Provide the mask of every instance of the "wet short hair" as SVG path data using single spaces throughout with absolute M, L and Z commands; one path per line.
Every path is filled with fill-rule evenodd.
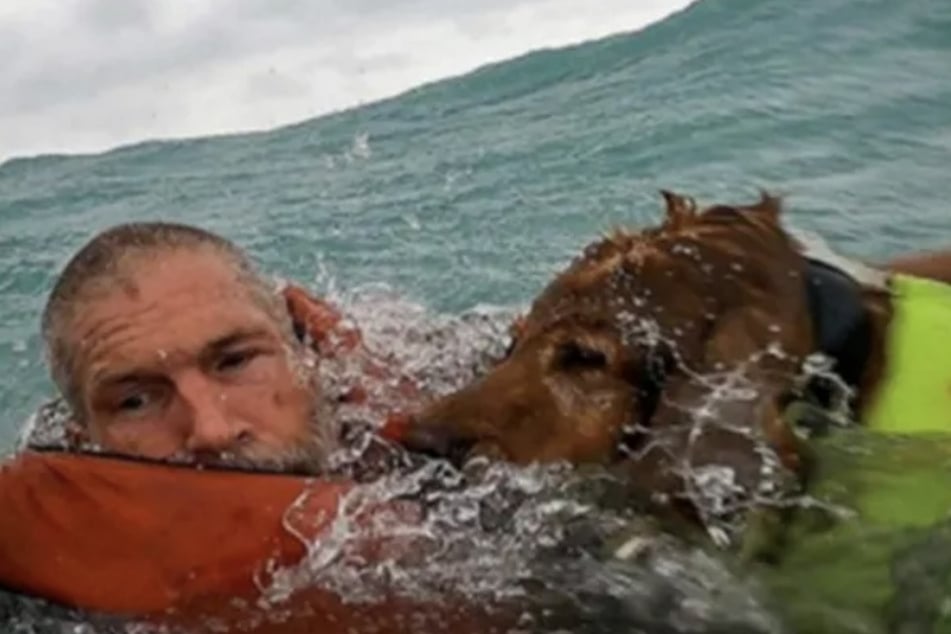
M 139 222 L 117 225 L 96 235 L 70 259 L 56 281 L 42 313 L 41 330 L 51 377 L 77 417 L 83 417 L 83 410 L 76 373 L 76 347 L 69 336 L 72 320 L 85 301 L 89 300 L 95 291 L 119 282 L 124 268 L 133 258 L 171 251 L 204 249 L 218 254 L 234 266 L 239 279 L 246 282 L 253 298 L 279 319 L 281 313 L 276 310 L 277 295 L 244 252 L 233 243 L 218 235 L 194 226 L 164 222 Z

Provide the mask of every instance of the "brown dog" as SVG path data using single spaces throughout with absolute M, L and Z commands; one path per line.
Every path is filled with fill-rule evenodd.
M 575 463 L 621 463 L 639 489 L 682 504 L 690 513 L 727 512 L 738 497 L 761 499 L 775 490 L 781 471 L 802 478 L 805 469 L 798 439 L 782 416 L 784 406 L 802 393 L 802 364 L 809 355 L 823 351 L 837 361 L 836 369 L 854 389 L 853 409 L 860 417 L 881 379 L 885 363 L 883 338 L 892 312 L 886 289 L 864 288 L 805 259 L 797 242 L 780 226 L 780 201 L 765 194 L 757 204 L 743 207 L 715 206 L 699 213 L 692 200 L 665 191 L 666 219 L 661 226 L 636 233 L 620 231 L 590 246 L 540 294 L 519 324 L 510 354 L 481 380 L 433 403 L 413 422 L 406 441 L 409 447 L 461 460 L 476 453 L 518 462 L 566 460 Z M 906 268 L 917 271 L 923 261 L 908 260 Z

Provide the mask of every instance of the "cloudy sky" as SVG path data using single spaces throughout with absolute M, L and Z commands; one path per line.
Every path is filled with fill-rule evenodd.
M 622 31 L 635 30 L 689 4 L 689 0 L 0 0 L 0 159 L 51 152 L 90 152 L 140 140 L 270 128 L 399 93 L 421 83 L 453 75 L 537 48 L 570 44 Z

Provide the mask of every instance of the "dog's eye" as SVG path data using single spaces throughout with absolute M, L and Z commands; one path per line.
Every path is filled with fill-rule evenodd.
M 560 368 L 565 370 L 580 369 L 601 369 L 607 366 L 608 360 L 606 354 L 599 350 L 573 342 L 567 342 L 559 345 L 557 356 L 557 363 Z

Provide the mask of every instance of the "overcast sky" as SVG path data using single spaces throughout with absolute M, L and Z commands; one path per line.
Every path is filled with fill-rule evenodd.
M 537 48 L 569 44 L 641 27 L 688 5 L 690 0 L 0 0 L 0 159 L 41 153 L 98 151 L 141 140 L 271 128 L 391 95 L 428 81 L 454 75 Z

